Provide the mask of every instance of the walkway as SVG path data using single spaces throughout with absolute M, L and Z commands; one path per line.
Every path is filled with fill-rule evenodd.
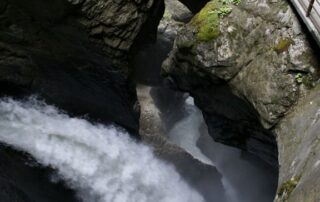
M 315 38 L 319 46 L 320 46 L 320 0 L 291 0 L 291 1 L 295 7 L 305 23 L 312 34 Z

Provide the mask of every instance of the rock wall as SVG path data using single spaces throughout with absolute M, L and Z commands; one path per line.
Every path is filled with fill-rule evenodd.
M 243 1 L 211 1 L 181 30 L 176 39 L 174 47 L 162 67 L 162 73 L 173 85 L 181 90 L 190 92 L 195 98 L 196 103 L 202 111 L 207 123 L 210 134 L 217 141 L 244 149 L 258 156 L 264 160 L 274 165 L 278 164 L 278 157 L 277 144 L 279 149 L 279 165 L 280 171 L 278 197 L 277 201 L 318 201 L 318 186 L 314 183 L 320 180 L 316 171 L 316 151 L 319 133 L 315 131 L 319 128 L 317 119 L 320 106 L 317 100 L 319 96 L 319 58 L 310 45 L 306 34 L 299 21 L 288 2 L 284 1 L 242 0 Z
M 60 181 L 60 182 L 53 183 L 50 179 L 51 175 L 54 175 L 54 171 L 37 165 L 32 157 L 21 152 L 15 151 L 8 147 L 1 144 L 0 147 L 0 189 L 1 187 L 0 197 L 1 201 L 12 202 L 39 202 L 43 201 L 50 202 L 55 202 L 59 201 L 64 202 L 77 202 L 80 200 L 76 197 L 76 193 Z
M 138 127 L 139 110 L 136 98 L 134 85 L 130 84 L 128 71 L 129 53 L 138 34 L 147 21 L 147 17 L 152 13 L 150 9 L 155 9 L 153 1 L 129 1 L 95 0 L 75 1 L 59 0 L 52 2 L 45 2 L 38 0 L 31 0 L 27 3 L 19 0 L 0 0 L 0 84 L 1 94 L 14 95 L 38 94 L 48 102 L 56 105 L 74 115 L 87 115 L 91 118 L 105 122 L 115 122 L 136 134 Z
M 226 192 L 222 183 L 222 176 L 214 166 L 205 164 L 195 158 L 182 148 L 170 142 L 167 135 L 168 131 L 181 119 L 186 115 L 184 107 L 185 103 L 185 97 L 183 93 L 174 91 L 165 87 L 162 83 L 162 79 L 160 75 L 161 65 L 173 46 L 173 42 L 179 29 L 183 26 L 184 22 L 190 20 L 193 14 L 182 4 L 179 1 L 165 0 L 166 9 L 163 17 L 158 27 L 157 39 L 155 43 L 147 43 L 142 46 L 134 56 L 133 68 L 134 70 L 134 78 L 137 83 L 137 93 L 140 106 L 140 131 L 141 139 L 147 144 L 152 146 L 156 155 L 161 159 L 173 165 L 182 177 L 185 180 L 194 188 L 205 197 L 206 201 L 213 201 L 217 200 L 220 202 L 226 201 Z
M 156 155 L 160 158 L 173 165 L 181 176 L 208 201 L 212 201 L 227 202 L 226 195 L 226 191 L 222 183 L 222 177 L 215 166 L 206 164 L 196 159 L 184 149 L 170 142 L 167 135 L 170 126 L 166 125 L 161 116 L 164 112 L 170 114 L 171 116 L 166 116 L 171 125 L 176 124 L 178 120 L 182 118 L 183 114 L 182 113 L 184 105 L 184 99 L 183 94 L 168 89 L 160 88 L 154 88 L 147 86 L 139 85 L 137 88 L 138 98 L 141 105 L 140 128 L 140 134 L 144 142 L 153 147 Z M 158 109 L 159 99 L 155 99 L 153 94 L 159 94 L 162 96 L 166 95 L 167 97 L 162 97 L 163 100 L 168 100 L 168 104 L 161 103 L 166 105 L 165 110 Z M 175 115 L 181 117 L 171 117 Z
M 279 153 L 280 175 L 278 193 L 276 201 L 287 201 L 298 202 L 300 201 L 311 202 L 320 200 L 320 186 L 319 188 L 320 173 L 319 169 L 320 163 L 320 149 L 319 145 L 320 137 L 320 85 L 318 85 L 313 89 L 303 98 L 298 103 L 280 122 L 275 129 L 279 147 Z
M 126 71 L 129 53 L 137 37 L 140 33 L 143 27 L 148 26 L 148 31 L 152 30 L 156 31 L 160 19 L 154 20 L 158 15 L 162 16 L 161 3 L 163 1 L 143 0 L 126 1 L 122 0 L 118 1 L 110 0 L 67 0 L 77 7 L 77 9 L 80 13 L 78 21 L 88 29 L 89 33 L 90 39 L 101 45 L 108 56 L 116 66 L 121 66 Z M 149 24 L 145 25 L 147 21 Z
M 155 7 L 152 0 L 148 1 L 129 1 L 95 0 L 76 1 L 60 0 L 49 1 L 35 0 L 26 1 L 18 0 L 0 0 L 0 96 L 11 96 L 22 99 L 26 96 L 36 95 L 50 104 L 54 104 L 72 116 L 85 116 L 89 119 L 103 123 L 116 123 L 130 131 L 134 135 L 138 135 L 139 125 L 139 109 L 135 93 L 135 88 L 129 80 L 128 67 L 128 54 L 135 43 L 135 39 L 146 22 L 147 18 Z M 73 193 L 60 184 L 54 185 L 50 184 L 50 168 L 39 169 L 30 167 L 29 157 L 20 153 L 16 153 L 0 145 L 0 169 L 1 173 L 0 186 L 2 190 L 0 200 L 9 201 L 77 201 Z
M 130 67 L 133 71 L 133 78 L 137 83 L 141 83 L 149 85 L 161 85 L 162 81 L 162 78 L 160 74 L 162 62 L 165 60 L 168 54 L 172 50 L 173 43 L 179 29 L 185 24 L 184 22 L 188 21 L 192 18 L 193 14 L 181 3 L 179 1 L 165 0 L 165 11 L 161 20 L 158 26 L 157 33 L 157 38 L 153 41 L 149 41 L 143 40 L 144 43 L 132 54 L 132 62 Z

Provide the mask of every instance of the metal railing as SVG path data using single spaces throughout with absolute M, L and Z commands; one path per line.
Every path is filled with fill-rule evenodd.
M 312 9 L 315 2 L 315 0 L 311 0 L 308 7 L 307 11 L 306 16 L 309 17 Z

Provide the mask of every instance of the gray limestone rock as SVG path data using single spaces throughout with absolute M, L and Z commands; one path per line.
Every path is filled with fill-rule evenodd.
M 317 122 L 319 110 L 319 58 L 312 49 L 306 34 L 288 2 L 284 1 L 243 0 L 238 4 L 222 5 L 216 1 L 212 1 L 203 9 L 186 25 L 179 32 L 173 49 L 162 66 L 162 75 L 168 79 L 173 85 L 181 90 L 190 92 L 193 96 L 197 105 L 203 112 L 211 136 L 217 141 L 246 150 L 272 164 L 277 164 L 278 144 L 280 171 L 279 188 L 277 201 L 284 201 L 289 197 L 290 201 L 319 201 L 319 186 L 315 184 L 319 179 L 317 158 L 319 129 Z
M 185 26 L 181 31 L 175 43 L 175 46 L 163 67 L 164 74 L 175 75 L 180 75 L 190 72 L 201 78 L 204 74 L 211 78 L 210 80 L 215 81 L 223 80 L 230 85 L 235 94 L 247 100 L 255 107 L 259 114 L 261 122 L 265 128 L 269 128 L 273 126 L 297 100 L 299 92 L 299 86 L 294 77 L 299 73 L 314 79 L 316 78 L 315 69 L 317 65 L 315 58 L 306 39 L 306 35 L 302 32 L 297 19 L 288 3 L 284 1 L 265 3 L 265 1 L 247 1 L 243 0 L 239 5 L 228 5 L 232 10 L 230 14 L 223 17 L 219 17 L 217 28 L 219 31 L 219 36 L 211 40 L 199 40 L 197 36 L 201 30 L 201 26 L 207 26 L 204 24 L 198 27 L 200 15 L 207 15 L 211 12 L 219 12 L 219 8 L 212 8 L 220 5 L 206 6 L 210 11 L 205 11 L 194 18 L 192 22 Z
M 279 150 L 279 158 L 280 170 L 278 192 L 276 200 L 278 202 L 283 201 L 298 202 L 300 201 L 311 202 L 320 200 L 320 186 L 319 188 L 320 174 L 319 170 L 320 162 L 320 92 L 320 88 L 319 84 L 316 88 L 312 89 L 310 93 L 301 99 L 298 103 L 281 121 L 275 129 Z

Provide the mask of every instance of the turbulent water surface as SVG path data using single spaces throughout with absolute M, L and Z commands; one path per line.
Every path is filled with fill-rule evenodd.
M 47 105 L 34 99 L 23 102 L 3 98 L 0 102 L 0 141 L 12 146 L 16 149 L 29 153 L 41 164 L 55 168 L 60 176 L 73 188 L 77 190 L 80 198 L 84 201 L 107 202 L 200 202 L 204 201 L 202 197 L 184 182 L 174 168 L 155 158 L 151 149 L 144 145 L 134 142 L 127 133 L 115 127 L 100 125 L 94 125 L 83 119 L 72 118 L 58 111 L 55 107 Z
M 243 153 L 238 149 L 230 147 L 214 142 L 207 132 L 207 128 L 203 128 L 204 122 L 201 112 L 194 104 L 192 97 L 188 97 L 185 102 L 185 110 L 187 111 L 187 115 L 176 123 L 169 132 L 169 136 L 170 140 L 183 148 L 191 154 L 195 158 L 204 163 L 215 166 L 222 175 L 222 181 L 228 202 L 269 202 L 273 201 L 277 185 L 277 177 L 268 166 L 262 166 L 265 164 L 257 159 L 253 159 L 247 153 Z
M 212 161 L 206 156 L 204 155 L 200 149 L 196 144 L 201 135 L 199 129 L 203 121 L 201 112 L 195 107 L 193 101 L 194 103 L 193 98 L 190 97 L 186 99 L 186 103 L 185 107 L 187 112 L 188 112 L 188 116 L 187 116 L 174 125 L 172 129 L 168 133 L 170 140 L 186 150 L 188 152 L 195 158 L 204 163 L 210 165 L 214 165 Z

